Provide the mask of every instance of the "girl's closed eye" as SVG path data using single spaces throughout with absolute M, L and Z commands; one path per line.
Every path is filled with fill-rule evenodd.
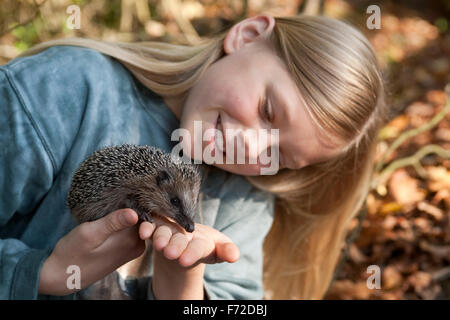
M 270 103 L 269 99 L 266 95 L 263 101 L 261 111 L 262 119 L 271 122 L 273 122 L 273 116 L 272 107 Z

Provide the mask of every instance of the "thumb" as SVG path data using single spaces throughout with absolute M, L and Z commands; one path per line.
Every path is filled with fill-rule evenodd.
M 217 242 L 216 245 L 216 258 L 217 262 L 227 262 L 231 263 L 235 262 L 239 259 L 240 255 L 240 251 L 239 249 L 231 240 L 227 239 L 221 239 L 222 241 Z
M 92 225 L 90 225 L 92 232 L 91 234 L 95 235 L 97 245 L 99 245 L 105 241 L 113 234 L 126 228 L 130 227 L 134 225 L 138 222 L 138 215 L 134 210 L 130 209 L 121 209 L 112 212 L 101 218 L 95 221 L 89 223 Z

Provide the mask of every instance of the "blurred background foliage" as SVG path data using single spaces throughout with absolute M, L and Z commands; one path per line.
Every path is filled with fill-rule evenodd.
M 359 216 L 353 220 L 346 245 L 343 249 L 343 259 L 336 271 L 336 277 L 326 297 L 332 299 L 450 299 L 450 117 L 448 113 L 450 106 L 444 88 L 450 81 L 450 0 L 400 0 L 396 1 L 342 0 L 143 0 L 2 0 L 0 4 L 0 64 L 6 63 L 34 44 L 56 38 L 77 36 L 112 41 L 143 41 L 154 40 L 193 45 L 203 37 L 210 36 L 243 19 L 261 13 L 269 13 L 277 16 L 296 15 L 300 13 L 321 14 L 350 22 L 365 34 L 375 48 L 386 77 L 389 103 L 391 107 L 391 120 L 379 134 L 377 171 L 383 178 L 375 183 Z M 380 266 L 382 273 L 381 289 L 369 289 L 366 284 L 368 276 L 367 267 L 372 264 Z M 370 30 L 365 26 L 369 15 L 366 11 L 369 5 L 378 5 L 381 10 L 381 29 Z M 80 7 L 81 29 L 67 28 L 67 8 L 74 4 Z

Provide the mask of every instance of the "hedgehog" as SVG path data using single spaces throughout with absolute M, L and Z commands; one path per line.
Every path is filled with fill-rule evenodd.
M 153 216 L 167 217 L 173 220 L 188 232 L 194 232 L 194 219 L 201 181 L 200 173 L 197 166 L 152 146 L 124 144 L 117 146 L 109 146 L 95 152 L 83 162 L 73 175 L 71 184 L 66 203 L 76 221 L 80 223 L 96 220 L 115 210 L 123 208 L 131 208 L 138 214 L 139 220 L 153 222 Z

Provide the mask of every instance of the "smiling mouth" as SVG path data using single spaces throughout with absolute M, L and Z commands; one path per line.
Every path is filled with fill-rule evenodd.
M 224 146 L 225 145 L 224 134 L 222 125 L 221 120 L 221 118 L 220 113 L 216 121 L 215 129 L 221 132 L 222 136 L 222 148 L 217 142 L 217 135 L 214 135 L 215 150 L 217 147 L 217 150 L 223 154 L 225 156 L 226 154 Z

